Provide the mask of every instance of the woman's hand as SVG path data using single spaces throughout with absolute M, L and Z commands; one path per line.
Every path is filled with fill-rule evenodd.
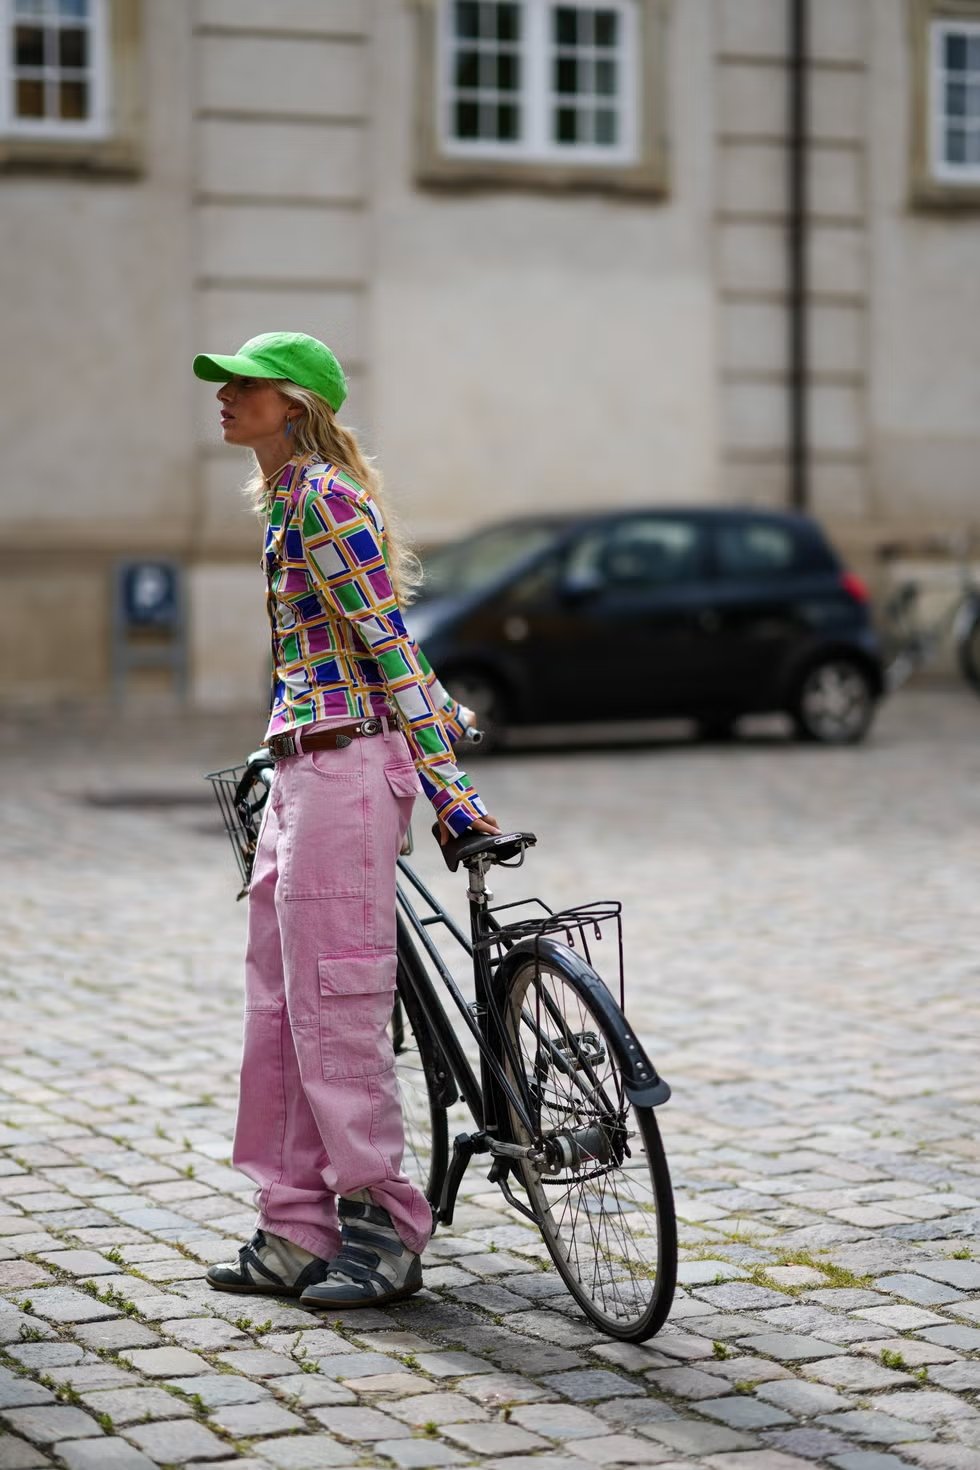
M 484 818 L 477 818 L 467 830 L 467 833 L 477 833 L 483 835 L 500 835 L 501 829 L 497 823 L 496 818 L 489 814 Z M 441 845 L 446 845 L 454 835 L 440 818 L 439 823 L 439 838 Z

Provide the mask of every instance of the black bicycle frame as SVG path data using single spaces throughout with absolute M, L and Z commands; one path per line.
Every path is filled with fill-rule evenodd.
M 477 1044 L 481 1060 L 481 1077 L 479 1083 L 445 1012 L 428 973 L 416 954 L 404 956 L 413 969 L 412 978 L 427 1023 L 453 1071 L 463 1098 L 480 1127 L 494 1132 L 499 1120 L 501 1101 L 513 1106 L 522 1124 L 532 1132 L 535 1126 L 526 1104 L 503 1071 L 499 1027 L 481 1025 L 480 1017 L 496 1015 L 496 1006 L 491 1003 L 492 970 L 487 950 L 478 944 L 493 932 L 483 907 L 471 904 L 471 938 L 467 937 L 409 865 L 400 859 L 398 868 L 430 908 L 430 914 L 421 918 L 402 889 L 397 894 L 403 917 L 424 948 Z M 474 1002 L 471 1007 L 427 931 L 433 924 L 444 924 L 474 965 Z
M 504 1070 L 506 1055 L 514 1052 L 513 1041 L 504 1033 L 493 989 L 493 973 L 488 950 L 479 943 L 490 937 L 496 927 L 483 904 L 470 904 L 471 936 L 467 937 L 405 860 L 399 859 L 399 871 L 424 901 L 431 912 L 421 917 L 401 886 L 398 890 L 399 959 L 406 969 L 434 1045 L 433 1065 L 437 1076 L 452 1076 L 477 1126 L 477 1132 L 456 1137 L 442 1195 L 433 1212 L 440 1223 L 451 1224 L 456 1196 L 467 1164 L 474 1155 L 491 1151 L 491 1139 L 496 1140 L 509 1106 L 531 1138 L 538 1130 L 529 1099 L 519 1091 Z M 419 940 L 472 1035 L 480 1054 L 480 1077 L 478 1081 L 413 942 Z M 436 923 L 445 926 L 473 963 L 475 1000 L 470 1005 L 427 931 Z M 497 1156 L 490 1177 L 512 1205 L 531 1220 L 537 1217 L 513 1195 L 506 1180 L 511 1160 Z M 520 1075 L 516 1054 L 510 1056 L 515 1077 Z M 439 1101 L 453 1102 L 456 1096 L 443 1094 Z

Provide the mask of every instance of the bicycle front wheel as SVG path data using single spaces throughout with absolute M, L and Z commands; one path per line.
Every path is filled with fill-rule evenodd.
M 565 965 L 553 946 L 549 958 L 530 957 L 511 976 L 504 1001 L 505 1067 L 534 1124 L 530 1133 L 512 1105 L 509 1109 L 514 1142 L 533 1148 L 535 1157 L 516 1166 L 550 1254 L 567 1287 L 586 1315 L 605 1332 L 624 1341 L 640 1342 L 654 1334 L 667 1318 L 676 1283 L 676 1225 L 669 1173 L 653 1109 L 631 1103 L 618 1059 L 628 1053 L 616 1021 L 626 1027 L 621 1013 L 599 979 L 572 955 Z

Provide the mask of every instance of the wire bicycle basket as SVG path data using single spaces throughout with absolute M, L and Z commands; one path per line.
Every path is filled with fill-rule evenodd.
M 272 762 L 251 761 L 246 764 L 230 767 L 208 774 L 205 779 L 211 782 L 223 823 L 231 844 L 242 881 L 242 887 L 237 896 L 239 900 L 248 894 L 263 809 L 268 798 L 268 784 L 266 778 Z

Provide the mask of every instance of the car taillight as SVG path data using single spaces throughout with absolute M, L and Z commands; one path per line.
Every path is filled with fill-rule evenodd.
M 870 602 L 870 594 L 868 588 L 862 579 L 851 571 L 844 571 L 840 577 L 840 584 L 845 593 L 857 603 L 866 604 Z

